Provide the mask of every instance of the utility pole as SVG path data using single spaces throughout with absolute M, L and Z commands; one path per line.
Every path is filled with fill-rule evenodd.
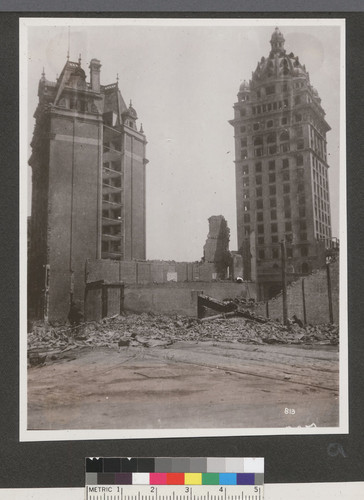
M 288 324 L 288 320 L 287 299 L 287 292 L 286 271 L 286 251 L 285 240 L 281 240 L 281 254 L 282 276 L 282 287 L 283 309 L 283 324 L 286 325 Z
M 330 261 L 328 258 L 326 263 L 327 281 L 328 298 L 329 306 L 329 320 L 332 325 L 334 321 L 333 316 L 332 294 L 331 280 L 330 265 Z

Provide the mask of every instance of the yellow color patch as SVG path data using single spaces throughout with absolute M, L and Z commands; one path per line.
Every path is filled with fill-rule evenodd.
M 188 485 L 201 485 L 202 483 L 202 473 L 185 473 L 185 484 Z

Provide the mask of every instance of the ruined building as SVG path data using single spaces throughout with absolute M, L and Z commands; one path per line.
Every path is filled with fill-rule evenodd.
M 312 86 L 306 66 L 292 52 L 286 53 L 284 35 L 276 28 L 271 37 L 271 52 L 259 61 L 250 81 L 241 84 L 238 94 L 238 100 L 234 105 L 234 118 L 230 123 L 234 126 L 235 147 L 237 218 L 238 247 L 246 262 L 245 269 L 253 269 L 259 288 L 260 298 L 267 298 L 281 289 L 281 264 L 280 241 L 285 240 L 287 260 L 287 272 L 290 279 L 307 274 L 322 265 L 323 241 L 331 239 L 331 229 L 326 134 L 330 130 L 317 90 Z
M 118 82 L 107 85 L 100 84 L 100 61 L 92 59 L 89 66 L 90 78 L 88 82 L 80 61 L 71 63 L 68 59 L 57 81 L 50 81 L 42 74 L 38 88 L 39 103 L 34 115 L 36 120 L 32 144 L 32 153 L 29 163 L 32 168 L 32 201 L 31 234 L 28 268 L 28 302 L 33 313 L 37 318 L 66 319 L 71 300 L 82 303 L 84 297 L 85 265 L 86 259 L 106 259 L 121 260 L 146 259 L 145 196 L 146 139 L 142 127 L 137 128 L 137 114 L 131 104 L 127 107 L 120 92 Z
M 209 263 L 215 263 L 216 277 L 220 279 L 226 278 L 227 274 L 227 269 L 231 264 L 231 255 L 229 251 L 230 231 L 225 218 L 221 215 L 217 216 L 212 216 L 208 219 L 209 225 L 209 232 L 204 248 L 204 262 Z

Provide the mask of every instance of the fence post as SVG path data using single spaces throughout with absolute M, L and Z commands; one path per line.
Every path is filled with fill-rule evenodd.
M 269 318 L 269 301 L 266 301 L 266 317 Z
M 331 324 L 334 322 L 333 317 L 332 296 L 331 281 L 330 267 L 330 264 L 326 262 L 327 282 L 328 297 L 329 305 L 329 320 Z
M 307 323 L 306 307 L 305 296 L 305 279 L 303 278 L 301 282 L 302 284 L 302 295 L 303 313 L 304 325 L 308 324 Z

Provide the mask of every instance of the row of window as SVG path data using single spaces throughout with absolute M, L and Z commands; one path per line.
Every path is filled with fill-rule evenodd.
M 257 122 L 253 123 L 252 127 L 253 131 L 257 131 L 261 129 L 267 128 L 271 128 L 274 126 L 279 126 L 280 123 L 283 126 L 287 125 L 289 120 L 288 116 L 284 116 L 280 118 L 280 121 L 276 120 L 275 121 L 271 119 L 264 122 L 265 121 Z M 240 133 L 243 134 L 247 132 L 247 130 L 250 130 L 250 126 L 248 129 L 246 125 L 241 125 L 240 128 Z
M 263 260 L 269 258 L 269 253 L 264 249 L 258 249 L 258 259 Z M 272 259 L 276 259 L 280 258 L 280 253 L 278 248 L 273 248 L 272 247 L 271 252 Z M 301 257 L 307 257 L 309 252 L 308 253 L 308 248 L 307 246 L 304 246 L 300 247 L 299 252 Z M 293 256 L 293 250 L 291 247 L 287 247 L 286 250 L 286 254 L 287 258 L 292 258 Z
M 290 219 L 291 217 L 291 208 L 289 207 L 285 207 L 283 212 L 285 218 Z M 299 218 L 304 218 L 306 215 L 306 210 L 304 206 L 300 206 L 299 209 Z M 270 216 L 271 220 L 277 220 L 277 210 L 275 209 L 271 209 L 270 212 Z M 263 222 L 264 218 L 263 212 L 256 212 L 257 222 Z M 250 213 L 244 213 L 244 217 L 243 219 L 245 224 L 251 222 L 251 220 Z M 304 230 L 307 228 L 306 221 L 299 221 L 299 226 L 300 230 Z

